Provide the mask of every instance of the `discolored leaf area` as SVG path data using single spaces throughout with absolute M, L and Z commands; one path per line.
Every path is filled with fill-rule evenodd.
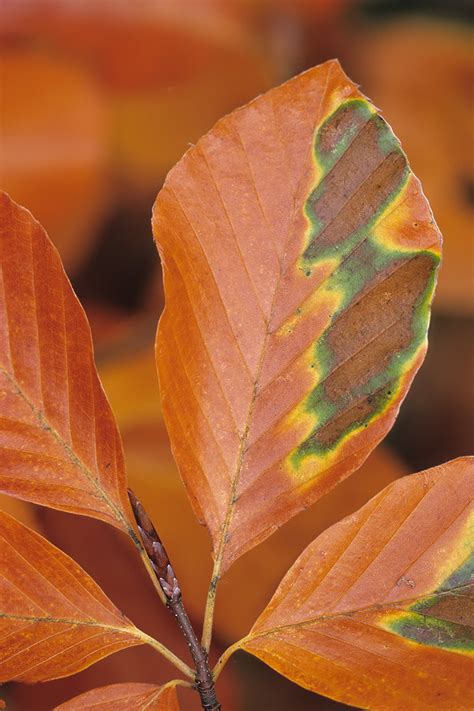
M 471 682 L 474 672 L 474 458 L 462 458 L 417 474 L 403 478 L 388 486 L 356 513 L 331 527 L 310 544 L 284 578 L 272 599 L 241 646 L 301 686 L 350 704 L 367 708 L 428 710 L 439 709 L 466 711 L 474 707 L 474 690 Z
M 6 193 L 0 194 L 0 253 L 1 273 L 0 296 L 0 491 L 30 501 L 75 513 L 96 517 L 128 532 L 133 531 L 127 519 L 129 509 L 121 440 L 110 408 L 97 375 L 93 357 L 90 329 L 84 312 L 65 274 L 58 254 L 41 226 L 30 213 L 13 202 Z
M 134 626 L 113 604 L 86 572 L 69 557 L 46 540 L 4 512 L 0 512 L 0 636 L 2 640 L 0 651 L 0 682 L 10 681 L 37 682 L 68 676 L 121 649 L 149 641 L 148 637 Z
M 334 60 L 302 74 L 224 118 L 188 152 L 169 175 L 154 207 L 154 232 L 164 267 L 166 302 L 157 337 L 157 360 L 165 419 L 178 465 L 198 517 L 205 522 L 212 535 L 217 576 L 244 552 L 257 544 L 300 510 L 310 505 L 361 465 L 389 428 L 424 356 L 430 304 L 440 252 L 440 236 L 418 182 L 390 128 Z
M 96 711 L 116 711 L 123 709 L 129 711 L 176 711 L 180 709 L 175 686 L 158 687 L 152 684 L 130 683 L 109 685 L 105 687 L 94 689 L 72 699 L 56 707 L 54 711 L 87 711 L 92 708 Z

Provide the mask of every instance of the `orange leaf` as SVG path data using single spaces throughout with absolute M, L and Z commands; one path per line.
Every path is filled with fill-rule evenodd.
M 439 261 L 440 239 L 427 203 L 392 131 L 333 60 L 293 79 L 224 118 L 172 169 L 154 207 L 154 231 L 164 266 L 166 305 L 157 338 L 157 358 L 164 413 L 176 459 L 196 512 L 212 533 L 217 575 L 226 570 L 233 561 L 357 469 L 389 429 L 426 351 L 426 333 L 435 272 Z
M 380 445 L 370 455 L 358 471 L 276 532 L 259 546 L 251 551 L 236 562 L 223 582 L 216 608 L 215 627 L 217 633 L 224 634 L 226 639 L 235 640 L 246 634 L 274 592 L 282 577 L 308 543 L 327 528 L 362 505 L 385 486 L 406 473 L 405 467 L 384 445 Z M 236 607 L 236 594 L 240 603 Z
M 113 416 L 97 375 L 93 359 L 90 329 L 85 315 L 63 270 L 59 256 L 44 231 L 27 210 L 20 207 L 3 192 L 0 197 L 2 287 L 0 293 L 0 346 L 1 410 L 0 491 L 30 501 L 75 513 L 96 517 L 128 532 L 132 530 L 126 518 L 129 509 L 121 441 Z
M 240 645 L 301 686 L 350 704 L 364 707 L 390 709 L 473 709 L 474 689 L 469 683 L 473 673 L 474 610 L 472 606 L 474 549 L 473 508 L 474 458 L 462 458 L 417 474 L 403 478 L 390 485 L 357 512 L 329 529 L 310 544 L 284 578 L 269 605 L 257 621 L 250 634 Z
M 87 573 L 69 557 L 42 537 L 5 513 L 0 511 L 0 630 L 3 641 L 0 653 L 0 682 L 15 680 L 26 682 L 44 681 L 74 674 L 116 651 L 149 641 L 146 635 L 138 630 L 112 603 Z
M 72 699 L 56 707 L 54 711 L 87 711 L 92 708 L 96 711 L 117 711 L 122 708 L 131 711 L 180 711 L 175 686 L 159 687 L 152 684 L 130 683 L 110 685 L 105 687 L 94 689 Z
M 175 619 L 165 607 L 157 602 L 156 592 L 149 582 L 146 571 L 137 561 L 135 550 L 118 530 L 93 519 L 73 516 L 46 508 L 39 508 L 38 515 L 44 534 L 78 563 L 112 597 L 115 604 L 139 628 L 173 650 L 183 659 L 190 662 L 189 650 L 183 636 L 179 633 Z M 76 675 L 39 685 L 11 684 L 7 690 L 11 708 L 32 711 L 49 710 L 64 702 L 91 689 L 127 681 L 163 685 L 177 676 L 176 668 L 165 658 L 157 658 L 157 649 L 146 643 L 110 656 Z M 240 689 L 238 671 L 230 666 L 219 681 L 219 697 L 226 711 L 240 711 Z M 200 702 L 194 689 L 184 689 L 179 693 L 182 710 L 195 711 Z M 188 554 L 187 562 L 195 560 L 194 550 Z M 215 651 L 218 655 L 224 651 L 219 644 Z M 201 608 L 195 622 L 199 624 L 202 613 Z M 252 623 L 263 607 L 263 603 L 254 615 Z M 169 506 L 167 499 L 164 506 Z
M 194 621 L 200 619 L 212 571 L 207 533 L 198 524 L 190 506 L 172 458 L 159 407 L 158 386 L 152 350 L 146 347 L 132 352 L 127 348 L 121 358 L 109 358 L 99 366 L 100 376 L 116 416 L 123 439 L 129 482 L 155 523 L 165 544 L 180 582 L 188 612 Z M 375 449 L 357 472 L 276 532 L 259 546 L 238 560 L 223 581 L 216 609 L 214 628 L 220 639 L 233 641 L 247 634 L 256 618 L 268 601 L 285 572 L 308 543 L 326 528 L 354 511 L 396 478 L 408 473 L 405 466 L 383 444 Z M 189 566 L 189 559 L 200 561 L 198 566 Z M 130 335 L 133 344 L 133 330 Z

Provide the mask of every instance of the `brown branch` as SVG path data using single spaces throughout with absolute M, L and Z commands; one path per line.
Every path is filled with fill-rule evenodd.
M 150 518 L 133 492 L 129 489 L 128 494 L 142 541 L 147 554 L 165 597 L 167 606 L 173 613 L 186 640 L 195 665 L 195 687 L 200 696 L 202 708 L 206 711 L 219 711 L 221 707 L 216 695 L 213 676 L 209 666 L 207 653 L 200 644 L 184 607 L 180 587 L 165 549 Z

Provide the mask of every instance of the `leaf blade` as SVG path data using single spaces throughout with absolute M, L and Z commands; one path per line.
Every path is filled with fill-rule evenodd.
M 213 539 L 214 554 L 221 571 L 305 506 L 309 505 L 359 466 L 392 425 L 404 396 L 424 356 L 430 303 L 441 240 L 424 197 L 392 132 L 335 62 L 328 62 L 282 85 L 220 121 L 171 171 L 154 207 L 154 232 L 164 267 L 166 303 L 157 334 L 157 361 L 164 413 L 175 456 L 197 516 L 205 522 Z
M 93 708 L 97 711 L 114 711 L 118 708 L 125 708 L 131 711 L 179 711 L 179 704 L 175 686 L 158 687 L 152 684 L 138 683 L 121 683 L 95 689 L 86 692 L 56 707 L 55 711 L 79 711 Z
M 74 674 L 115 651 L 146 642 L 145 635 L 134 627 L 79 565 L 45 539 L 4 512 L 0 512 L 0 536 L 2 544 L 0 551 L 0 627 L 3 642 L 0 654 L 0 682 L 15 680 L 29 682 L 42 681 Z
M 310 544 L 287 574 L 242 647 L 294 681 L 312 690 L 350 704 L 391 709 L 409 708 L 470 708 L 468 681 L 474 667 L 474 625 L 473 584 L 465 565 L 466 559 L 474 560 L 472 503 L 474 458 L 463 458 L 400 480 L 385 489 L 355 514 L 334 525 Z
M 98 518 L 130 533 L 131 527 L 127 520 L 129 511 L 121 441 L 114 419 L 96 372 L 89 326 L 84 312 L 63 270 L 59 256 L 43 229 L 30 213 L 13 202 L 6 193 L 1 193 L 0 204 L 2 229 L 0 235 L 2 275 L 0 301 L 2 327 L 0 334 L 1 368 L 1 457 L 0 490 L 5 493 L 44 505 Z

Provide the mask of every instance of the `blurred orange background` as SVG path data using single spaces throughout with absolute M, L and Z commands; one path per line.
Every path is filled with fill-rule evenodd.
M 414 170 L 421 180 L 444 238 L 444 260 L 433 311 L 429 354 L 387 441 L 350 480 L 237 563 L 222 584 L 216 618 L 216 652 L 246 633 L 291 561 L 322 529 L 354 510 L 393 479 L 470 452 L 474 421 L 474 217 L 472 4 L 467 0 L 104 0 L 3 0 L 0 12 L 1 115 L 0 186 L 40 220 L 61 253 L 67 271 L 91 321 L 100 372 L 124 437 L 130 483 L 151 513 L 175 564 L 191 616 L 199 627 L 211 568 L 207 533 L 195 522 L 172 460 L 161 414 L 153 357 L 154 330 L 163 302 L 159 261 L 151 236 L 151 206 L 170 167 L 218 118 L 302 70 L 336 56 L 347 73 L 378 106 L 399 137 Z M 101 523 L 1 498 L 0 505 L 32 525 L 73 556 L 94 576 L 118 605 L 142 627 L 185 656 L 186 650 L 165 610 L 159 605 L 125 541 Z M 9 711 L 44 711 L 89 688 L 121 681 L 166 681 L 174 671 L 147 649 L 135 648 L 119 653 L 74 677 L 31 687 L 10 686 L 5 692 Z M 226 711 L 253 711 L 257 697 L 260 709 L 332 709 L 348 707 L 301 690 L 243 653 L 232 659 L 218 684 Z M 182 710 L 199 708 L 193 695 L 182 695 Z

